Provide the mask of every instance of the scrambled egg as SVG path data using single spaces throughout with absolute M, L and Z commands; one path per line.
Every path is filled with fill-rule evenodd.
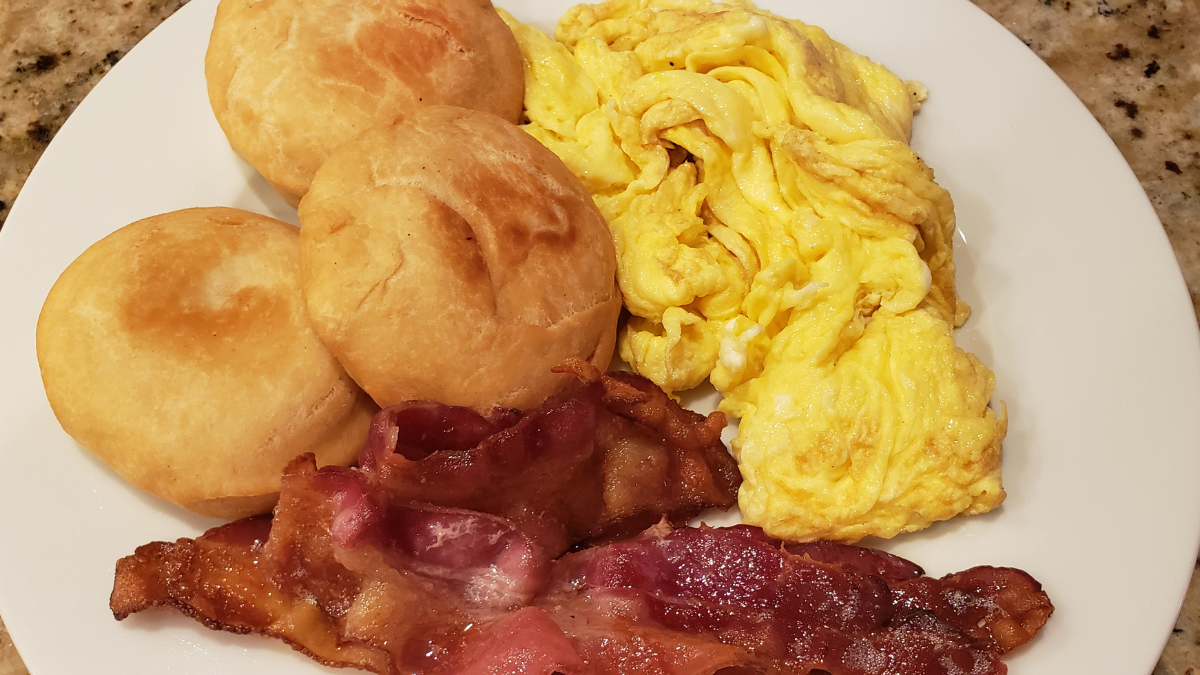
M 611 226 L 618 254 L 618 279 L 630 317 L 618 339 L 621 358 L 671 393 L 709 381 L 725 396 L 720 408 L 741 419 L 733 450 L 746 480 L 738 497 L 744 520 L 778 537 L 796 540 L 888 537 L 954 516 L 989 511 L 1003 501 L 999 465 L 1006 420 L 988 407 L 994 376 L 979 360 L 954 346 L 952 331 L 969 313 L 955 293 L 952 237 L 955 226 L 952 200 L 908 145 L 912 116 L 926 92 L 831 39 L 821 29 L 759 11 L 744 0 L 715 5 L 707 0 L 611 0 L 573 8 L 559 22 L 554 40 L 504 14 L 526 58 L 526 130 L 561 157 L 588 188 Z

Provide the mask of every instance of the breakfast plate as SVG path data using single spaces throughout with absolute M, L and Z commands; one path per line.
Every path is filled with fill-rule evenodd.
M 957 339 L 992 367 L 1010 418 L 1003 465 L 1008 501 L 993 513 L 946 522 L 878 545 L 918 562 L 933 576 L 981 564 L 1019 566 L 1041 581 L 1058 608 L 1041 635 L 1006 659 L 1012 672 L 1023 675 L 1150 673 L 1178 612 L 1200 540 L 1200 341 L 1191 304 L 1167 239 L 1135 177 L 1099 125 L 1057 77 L 1015 38 L 966 0 L 842 0 L 775 0 L 762 6 L 825 28 L 834 38 L 928 87 L 931 96 L 916 118 L 914 146 L 955 198 L 960 232 L 956 253 L 960 292 L 975 311 Z M 0 612 L 32 675 L 118 670 L 127 673 L 318 673 L 326 670 L 271 640 L 212 632 L 175 614 L 146 612 L 118 624 L 107 609 L 114 561 L 145 542 L 194 536 L 216 523 L 137 492 L 75 444 L 58 426 L 42 391 L 34 348 L 34 328 L 43 299 L 60 272 L 92 242 L 138 218 L 192 206 L 233 205 L 296 223 L 296 214 L 230 149 L 208 106 L 201 63 L 217 0 L 192 0 L 130 52 L 79 106 L 34 168 L 0 237 L 0 527 Z M 516 17 L 548 30 L 570 3 L 565 0 L 500 0 Z

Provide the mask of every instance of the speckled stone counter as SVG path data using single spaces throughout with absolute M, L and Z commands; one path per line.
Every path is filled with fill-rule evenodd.
M 1123 153 L 1146 190 L 1171 241 L 1195 305 L 1200 307 L 1200 0 L 972 0 L 1008 28 L 1049 64 L 1091 110 Z M 0 163 L 0 226 L 35 162 L 69 114 L 92 87 L 135 43 L 188 0 L 0 0 Z M 1154 675 L 1200 675 L 1200 574 L 1198 570 Z M 0 675 L 26 675 L 26 670 L 5 629 L 0 622 Z

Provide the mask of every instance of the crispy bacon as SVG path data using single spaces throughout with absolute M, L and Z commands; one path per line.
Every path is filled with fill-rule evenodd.
M 214 628 L 276 636 L 327 665 L 359 667 L 379 673 L 428 672 L 477 636 L 483 626 L 505 619 L 512 610 L 528 605 L 546 583 L 549 561 L 538 546 L 511 522 L 492 515 L 432 505 L 390 502 L 357 470 L 330 466 L 317 470 L 312 455 L 304 455 L 285 470 L 280 501 L 266 541 L 242 534 L 242 530 L 262 532 L 261 524 L 244 521 L 210 531 L 198 539 L 145 545 L 119 562 L 110 606 L 118 619 L 153 606 L 172 606 Z
M 286 472 L 271 537 L 261 555 L 274 586 L 285 594 L 309 598 L 332 622 L 339 638 L 370 647 L 387 667 L 376 672 L 422 672 L 433 667 L 475 635 L 471 629 L 502 618 L 509 611 L 529 604 L 547 581 L 548 560 L 540 548 L 509 520 L 478 512 L 396 500 L 376 488 L 360 470 L 326 467 L 318 471 L 308 455 L 294 462 Z
M 257 634 L 278 638 L 323 664 L 355 667 L 379 673 L 389 672 L 387 659 L 370 647 L 342 638 L 332 617 L 308 599 L 294 594 L 280 592 L 262 564 L 264 523 L 271 520 L 252 518 L 210 530 L 197 539 L 180 539 L 173 543 L 155 542 L 138 547 L 135 553 L 117 561 L 114 586 L 109 606 L 118 620 L 152 607 L 173 608 L 215 630 Z
M 898 606 L 910 611 L 930 612 L 940 620 L 956 627 L 978 643 L 1003 654 L 1028 642 L 1045 624 L 1053 609 L 1040 584 L 1028 574 L 1018 569 L 980 566 L 936 579 L 921 577 L 893 584 L 892 591 Z
M 1038 582 L 1025 572 L 1017 569 L 981 566 L 937 579 L 926 577 L 920 567 L 902 558 L 879 550 L 822 541 L 786 544 L 785 549 L 790 553 L 837 565 L 848 570 L 879 577 L 888 583 L 897 607 L 902 613 L 931 612 L 940 620 L 954 626 L 971 637 L 974 641 L 1002 654 L 1026 643 L 1044 626 L 1053 608 Z
M 726 419 L 719 411 L 706 417 L 682 408 L 648 380 L 630 373 L 603 374 L 589 364 L 575 359 L 563 367 L 581 380 L 526 414 L 498 409 L 486 418 L 470 410 L 420 402 L 403 404 L 383 410 L 374 419 L 369 440 L 360 453 L 360 466 L 396 498 L 452 506 L 501 515 L 519 524 L 553 556 L 580 542 L 597 542 L 635 534 L 664 517 L 679 525 L 708 508 L 730 508 L 735 502 L 740 479 L 736 464 L 719 439 Z
M 394 501 L 356 469 L 317 468 L 308 455 L 289 466 L 274 522 L 246 521 L 210 531 L 198 539 L 147 545 L 119 562 L 111 605 L 117 619 L 153 606 L 172 606 L 215 628 L 277 636 L 326 664 L 359 667 L 385 675 L 408 672 L 436 674 L 512 672 L 518 663 L 529 673 L 636 673 L 671 675 L 751 672 L 826 673 L 833 675 L 1003 675 L 1000 655 L 1035 635 L 1053 608 L 1035 581 L 1016 569 L 982 567 L 935 580 L 920 576 L 891 582 L 861 569 L 866 558 L 889 569 L 915 566 L 895 557 L 836 544 L 798 555 L 752 526 L 672 529 L 665 521 L 635 538 L 570 554 L 553 563 L 521 529 L 501 517 L 451 508 Z
M 756 528 L 737 526 L 730 528 L 651 529 L 634 540 L 569 555 L 557 564 L 555 588 L 539 601 L 569 615 L 589 615 L 590 632 L 574 636 L 593 662 L 617 661 L 623 665 L 611 672 L 715 672 L 694 667 L 679 671 L 663 667 L 660 650 L 644 649 L 656 632 L 711 637 L 725 646 L 741 646 L 745 651 L 722 650 L 710 644 L 709 654 L 721 654 L 720 668 L 735 666 L 796 673 L 827 672 L 836 675 L 871 673 L 1005 673 L 999 655 L 1032 638 L 1053 608 L 1039 586 L 1025 572 L 1004 568 L 980 567 L 939 580 L 913 576 L 916 565 L 890 554 L 838 544 L 780 546 Z M 597 632 L 591 607 L 615 605 L 621 610 L 601 612 L 608 624 Z M 995 631 L 1016 639 L 1005 646 L 990 637 Z M 1007 628 L 1014 619 L 1030 629 L 1018 635 Z M 891 584 L 869 570 L 880 569 L 896 580 Z M 634 663 L 635 654 L 645 654 L 646 663 Z
M 1033 638 L 1054 608 L 1036 581 L 1017 569 L 979 567 L 938 579 L 925 578 L 919 566 L 887 553 L 832 543 L 782 544 L 752 526 L 676 528 L 669 524 L 706 506 L 731 503 L 737 487 L 736 468 L 718 439 L 725 419 L 686 412 L 650 383 L 630 374 L 604 375 L 578 362 L 568 367 L 583 380 L 529 413 L 499 410 L 485 417 L 468 410 L 421 403 L 387 409 L 376 419 L 359 468 L 322 467 L 308 454 L 288 465 L 273 518 L 254 518 L 213 529 L 198 538 L 148 544 L 118 562 L 110 606 L 118 620 L 151 607 L 175 608 L 215 629 L 274 636 L 327 665 L 357 667 L 385 675 L 404 673 L 447 675 L 522 672 L 532 675 L 821 673 L 829 675 L 1004 675 L 1000 655 Z M 652 518 L 663 520 L 630 539 L 609 542 Z M 607 541 L 554 559 L 572 543 Z

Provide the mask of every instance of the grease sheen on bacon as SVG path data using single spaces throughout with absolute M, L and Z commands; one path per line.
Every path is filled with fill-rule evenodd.
M 939 579 L 928 578 L 912 563 L 882 552 L 827 542 L 796 554 L 755 527 L 741 525 L 728 528 L 652 528 L 635 539 L 570 555 L 557 562 L 552 587 L 538 602 L 555 610 L 554 615 L 598 672 L 710 673 L 736 667 L 748 672 L 923 675 L 998 674 L 1007 672 L 1000 656 L 1032 638 L 1054 609 L 1038 583 L 1019 569 L 978 567 Z M 1014 623 L 1027 627 L 1022 639 L 1003 643 L 986 637 Z M 942 616 L 948 598 L 974 610 L 968 615 Z M 928 592 L 927 597 L 897 594 L 896 588 L 919 581 Z M 707 650 L 696 649 L 695 637 L 707 639 Z M 962 583 L 962 579 L 988 580 L 984 583 Z M 893 577 L 890 583 L 874 571 Z
M 370 435 L 358 458 L 362 470 L 387 488 L 392 498 L 441 504 L 502 515 L 517 523 L 553 556 L 580 542 L 598 542 L 635 534 L 665 517 L 678 526 L 705 509 L 733 507 L 741 480 L 737 467 L 719 437 L 727 422 L 722 412 L 704 416 L 683 408 L 648 380 L 632 373 L 603 373 L 583 360 L 572 359 L 559 370 L 575 374 L 578 380 L 530 412 L 496 409 L 486 418 L 469 409 L 416 402 L 389 407 L 375 416 Z
M 475 637 L 481 624 L 494 622 L 507 612 L 531 602 L 546 581 L 550 560 L 516 525 L 498 516 L 424 504 L 391 502 L 357 470 L 328 467 L 318 470 L 309 455 L 293 462 L 284 473 L 281 501 L 265 539 L 243 533 L 259 525 L 244 521 L 210 531 L 199 538 L 147 544 L 119 562 L 110 607 L 118 619 L 153 606 L 172 606 L 213 628 L 278 637 L 327 665 L 357 667 L 379 673 L 428 672 Z

